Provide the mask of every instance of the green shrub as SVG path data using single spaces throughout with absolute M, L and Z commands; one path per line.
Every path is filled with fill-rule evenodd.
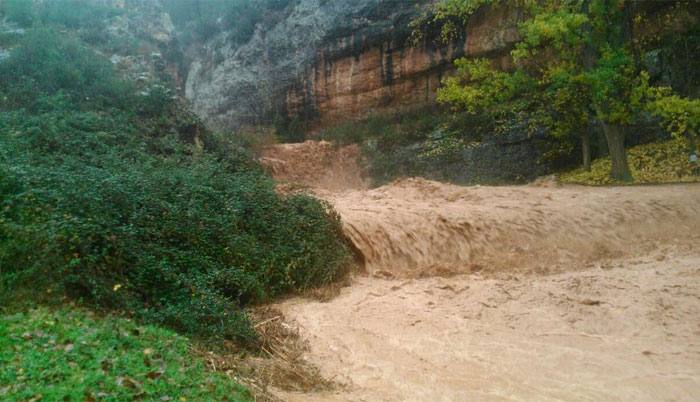
M 174 22 L 183 31 L 192 33 L 201 40 L 205 41 L 212 38 L 223 30 L 228 31 L 228 40 L 234 44 L 241 44 L 250 40 L 259 24 L 271 25 L 280 19 L 280 15 L 298 2 L 298 0 L 200 0 L 196 1 L 188 0 L 164 0 L 163 4 L 171 16 Z
M 256 340 L 241 307 L 286 293 L 326 283 L 342 275 L 350 257 L 341 233 L 339 220 L 327 205 L 307 196 L 282 197 L 276 193 L 273 182 L 244 152 L 212 137 L 168 95 L 160 92 L 143 95 L 116 74 L 106 62 L 76 41 L 51 31 L 32 32 L 1 66 L 0 153 L 0 272 L 5 289 L 27 285 L 43 289 L 56 287 L 74 298 L 198 336 L 235 339 L 250 344 Z M 38 53 L 43 59 L 30 67 L 22 64 Z M 205 149 L 193 145 L 199 137 Z
M 305 133 L 308 130 L 306 125 L 299 117 L 295 117 L 289 121 L 279 118 L 275 118 L 274 127 L 276 136 L 279 141 L 285 143 L 297 143 L 304 142 L 306 138 Z
M 49 28 L 41 28 L 28 31 L 12 51 L 10 58 L 0 63 L 0 108 L 7 110 L 25 108 L 32 112 L 40 112 L 48 97 L 54 102 L 57 95 L 65 96 L 65 105 L 76 106 L 83 109 L 130 108 L 134 97 L 135 88 L 132 83 L 125 81 L 115 74 L 109 61 L 102 57 L 96 57 L 95 53 L 87 48 L 77 39 L 69 37 Z M 47 109 L 54 108 L 52 102 Z
M 107 19 L 121 13 L 121 10 L 93 0 L 53 0 L 47 1 L 21 0 L 4 0 L 0 4 L 0 15 L 26 28 L 31 26 L 36 22 L 59 25 L 67 28 L 76 29 L 92 28 L 100 26 Z
M 38 17 L 44 24 L 53 24 L 72 29 L 104 29 L 104 20 L 120 14 L 121 10 L 109 6 L 105 3 L 97 2 L 93 0 L 52 0 L 42 2 L 37 11 Z
M 0 13 L 8 20 L 26 28 L 32 25 L 35 19 L 34 10 L 34 5 L 32 1 L 24 0 L 3 0 L 0 4 Z
M 400 177 L 429 176 L 445 168 L 447 162 L 453 159 L 470 143 L 481 139 L 481 134 L 493 129 L 486 119 L 466 114 L 452 114 L 440 109 L 431 107 L 416 110 L 400 111 L 396 113 L 373 116 L 361 121 L 348 123 L 330 128 L 320 133 L 321 139 L 341 144 L 362 143 L 362 151 L 368 173 L 376 185 L 383 184 Z

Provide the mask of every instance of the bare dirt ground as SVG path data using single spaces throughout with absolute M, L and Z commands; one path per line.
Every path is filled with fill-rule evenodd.
M 278 393 L 284 400 L 297 401 L 694 401 L 700 392 L 700 185 L 598 188 L 545 185 L 510 187 L 460 187 L 418 179 L 403 180 L 377 189 L 368 189 L 357 168 L 356 149 L 339 149 L 316 143 L 275 147 L 273 172 L 278 178 L 310 187 L 316 194 L 332 203 L 343 218 L 344 229 L 365 267 L 337 297 L 325 303 L 299 298 L 277 306 L 310 344 L 304 359 L 318 368 L 321 375 L 337 384 L 332 390 L 319 393 Z M 296 157 L 306 150 L 316 157 Z

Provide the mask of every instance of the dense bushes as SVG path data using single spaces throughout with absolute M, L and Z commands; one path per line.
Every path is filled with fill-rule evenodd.
M 27 32 L 21 40 L 21 44 L 15 48 L 10 59 L 0 64 L 0 89 L 3 95 L 0 99 L 0 106 L 5 110 L 25 108 L 31 113 L 54 109 L 59 95 L 65 108 L 103 110 L 110 107 L 123 108 L 129 107 L 133 100 L 134 86 L 113 74 L 111 62 L 88 51 L 78 39 L 59 35 L 53 29 L 39 28 Z
M 29 0 L 4 0 L 0 4 L 0 14 L 12 22 L 26 28 L 31 27 L 34 23 L 55 24 L 74 29 L 100 26 L 103 20 L 112 16 L 119 14 L 119 10 L 97 1 L 89 0 L 53 0 L 40 2 Z
M 676 138 L 671 140 L 656 142 L 637 146 L 629 149 L 629 155 L 630 167 L 635 178 L 635 182 L 641 184 L 687 182 L 695 182 L 700 181 L 700 176 L 693 170 L 698 168 L 689 161 L 689 154 L 693 151 L 685 139 Z M 578 169 L 563 173 L 558 178 L 565 183 L 592 185 L 602 185 L 623 184 L 613 181 L 608 174 L 611 163 L 610 158 L 602 158 L 593 162 L 590 172 L 583 169 Z
M 254 336 L 240 307 L 284 293 L 328 282 L 341 275 L 348 261 L 348 251 L 341 237 L 339 219 L 321 202 L 303 195 L 281 198 L 275 191 L 273 182 L 239 149 L 209 136 L 174 100 L 136 90 L 133 84 L 118 77 L 108 63 L 76 41 L 54 31 L 38 30 L 27 35 L 0 69 L 0 275 L 5 296 L 11 287 L 29 284 L 41 291 L 55 287 L 92 304 L 118 310 L 191 334 L 232 338 L 252 343 Z M 191 145 L 198 136 L 206 149 Z
M 327 129 L 321 133 L 321 138 L 341 144 L 361 143 L 367 172 L 375 184 L 383 184 L 400 177 L 420 176 L 434 179 L 465 183 L 464 169 L 468 169 L 469 161 L 464 160 L 465 151 L 483 141 L 483 134 L 491 132 L 494 128 L 487 119 L 465 114 L 453 114 L 439 108 L 429 107 L 402 111 L 396 113 L 370 117 L 362 121 L 348 123 Z
M 373 116 L 361 121 L 354 121 L 326 129 L 320 134 L 321 139 L 341 144 L 348 144 L 357 143 L 362 144 L 362 150 L 368 173 L 376 184 L 382 184 L 398 177 L 420 175 L 424 173 L 419 165 L 419 155 L 421 151 L 423 142 L 427 141 L 430 134 L 439 126 L 449 120 L 449 116 L 431 109 L 396 112 L 393 116 L 389 114 Z
M 35 17 L 33 10 L 33 6 L 32 2 L 25 0 L 4 0 L 0 5 L 0 15 L 12 22 L 17 24 L 22 27 L 26 27 L 31 26 L 34 21 Z
M 234 44 L 244 43 L 252 37 L 258 24 L 271 24 L 278 20 L 282 12 L 298 2 L 297 0 L 164 0 L 163 4 L 171 16 L 175 24 L 200 40 L 206 41 L 224 30 L 228 31 L 228 40 Z

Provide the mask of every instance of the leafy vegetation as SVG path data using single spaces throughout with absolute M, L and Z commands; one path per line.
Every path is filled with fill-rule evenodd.
M 322 139 L 343 145 L 356 143 L 360 144 L 365 163 L 365 167 L 374 184 L 379 185 L 384 184 L 398 177 L 427 176 L 426 165 L 419 157 L 423 142 L 427 141 L 431 132 L 437 127 L 445 122 L 450 117 L 433 111 L 413 111 L 409 113 L 401 113 L 373 116 L 361 121 L 355 121 L 326 129 L 320 135 Z
M 0 5 L 0 13 L 10 21 L 15 23 L 22 27 L 28 27 L 33 24 L 35 17 L 33 9 L 34 6 L 32 2 L 24 0 L 4 0 Z
M 468 161 L 464 160 L 464 150 L 479 145 L 483 142 L 482 134 L 494 131 L 492 122 L 478 115 L 462 114 L 453 114 L 439 108 L 430 107 L 425 109 L 404 111 L 370 117 L 361 121 L 355 121 L 330 128 L 320 133 L 322 139 L 341 144 L 358 143 L 362 145 L 362 152 L 367 172 L 375 184 L 381 185 L 400 177 L 420 176 L 438 180 L 457 182 L 464 182 L 463 171 Z M 479 177 L 485 183 L 500 183 L 501 181 L 486 177 Z
M 65 400 L 76 401 L 168 400 L 193 401 L 209 400 L 224 401 L 247 401 L 252 399 L 247 392 L 224 375 L 208 372 L 202 361 L 192 356 L 187 339 L 167 330 L 156 327 L 137 325 L 131 320 L 104 317 L 98 318 L 88 311 L 78 308 L 51 310 L 44 308 L 37 308 L 25 312 L 0 314 L 0 399 L 10 402 L 36 400 L 59 401 Z
M 670 88 L 666 87 L 656 89 L 654 98 L 647 105 L 648 110 L 652 113 L 661 117 L 666 125 L 666 129 L 672 134 L 677 137 L 687 137 L 694 144 L 700 134 L 700 99 L 692 99 L 684 98 L 674 94 Z
M 629 157 L 630 167 L 637 183 L 651 184 L 656 183 L 695 182 L 700 181 L 700 175 L 693 171 L 698 167 L 688 161 L 689 147 L 687 142 L 681 138 L 672 140 L 641 145 L 629 149 Z M 559 180 L 564 183 L 592 185 L 602 185 L 623 184 L 612 179 L 609 174 L 611 163 L 610 158 L 602 158 L 593 162 L 590 170 L 581 168 L 559 175 Z
M 93 45 L 105 45 L 110 40 L 104 29 L 106 21 L 113 17 L 123 14 L 124 10 L 116 8 L 108 3 L 90 0 L 58 0 L 44 1 L 22 0 L 5 0 L 0 3 L 0 17 L 23 28 L 50 26 L 63 30 L 67 29 L 78 34 L 84 40 Z
M 0 63 L 0 298 L 11 298 L 14 290 L 24 287 L 68 294 L 72 298 L 197 336 L 232 339 L 253 346 L 256 338 L 241 308 L 247 304 L 264 301 L 281 294 L 327 283 L 342 275 L 349 261 L 349 253 L 341 234 L 339 219 L 328 206 L 306 195 L 279 196 L 272 182 L 241 148 L 210 133 L 160 84 L 136 84 L 119 77 L 108 61 L 84 45 L 79 39 L 52 29 L 35 27 L 24 35 L 7 60 Z
M 660 92 L 649 87 L 649 76 L 642 68 L 637 41 L 633 37 L 634 27 L 644 21 L 645 15 L 636 2 L 623 0 L 541 1 L 518 1 L 527 17 L 519 25 L 520 39 L 510 54 L 515 67 L 510 71 L 497 70 L 488 60 L 463 58 L 456 61 L 457 74 L 446 79 L 437 97 L 440 101 L 450 105 L 457 111 L 490 116 L 495 122 L 522 121 L 531 128 L 545 127 L 555 140 L 562 141 L 579 138 L 582 143 L 584 167 L 590 166 L 590 128 L 593 123 L 603 130 L 612 162 L 611 179 L 619 181 L 632 180 L 625 150 L 625 137 L 629 127 L 642 113 L 653 112 L 670 125 L 678 127 L 679 115 L 687 115 L 686 121 L 694 120 L 697 112 L 691 99 L 678 98 L 667 89 Z M 460 23 L 466 24 L 471 14 L 485 5 L 504 6 L 512 3 L 493 0 L 444 0 L 433 6 L 432 12 L 415 22 L 418 32 L 439 28 L 443 40 L 453 38 Z M 650 107 L 646 106 L 650 98 L 658 99 Z
M 258 24 L 263 24 L 275 21 L 279 13 L 291 5 L 296 4 L 299 0 L 165 0 L 164 5 L 173 19 L 174 23 L 181 27 L 185 28 L 199 39 L 205 41 L 225 30 L 229 31 L 228 40 L 235 44 L 245 43 L 252 37 Z
M 445 0 L 435 2 L 420 16 L 410 23 L 413 29 L 412 36 L 412 40 L 416 45 L 430 37 L 438 37 L 440 42 L 446 43 L 462 39 L 465 34 L 465 27 L 474 13 L 482 7 L 498 3 L 505 0 Z M 521 0 L 513 1 L 511 0 L 512 6 L 521 6 Z

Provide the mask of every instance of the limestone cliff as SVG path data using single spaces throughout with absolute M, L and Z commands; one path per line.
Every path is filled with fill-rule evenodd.
M 277 119 L 288 120 L 297 118 L 310 130 L 352 119 L 360 119 L 370 114 L 399 109 L 419 107 L 434 100 L 436 89 L 441 79 L 452 67 L 451 61 L 462 55 L 487 57 L 504 64 L 508 62 L 507 52 L 518 36 L 517 25 L 521 18 L 520 11 L 515 7 L 485 8 L 478 11 L 471 19 L 461 40 L 444 47 L 436 47 L 431 40 L 419 47 L 408 46 L 409 24 L 433 0 L 291 0 L 283 10 L 276 10 L 275 22 L 258 26 L 251 38 L 242 44 L 229 41 L 231 32 L 223 32 L 204 43 L 188 48 L 186 95 L 197 113 L 213 128 L 229 130 L 247 125 L 268 124 Z M 640 28 L 652 37 L 669 30 L 681 32 L 696 23 L 700 12 L 696 3 L 690 2 L 690 19 L 677 17 L 673 2 L 644 1 L 639 3 L 650 15 Z
M 516 37 L 517 10 L 487 10 L 475 16 L 469 26 L 465 42 L 442 48 L 429 44 L 416 48 L 407 46 L 410 22 L 429 1 L 387 0 L 301 0 L 288 9 L 278 23 L 267 29 L 258 29 L 247 43 L 238 46 L 227 42 L 225 32 L 197 50 L 187 77 L 186 95 L 196 111 L 210 126 L 220 129 L 231 129 L 245 125 L 271 122 L 274 118 L 291 119 L 297 117 L 313 128 L 331 125 L 342 120 L 363 118 L 369 114 L 405 107 L 415 107 L 432 101 L 441 78 L 451 67 L 451 61 L 458 55 L 484 55 L 498 58 Z
M 452 69 L 452 61 L 458 56 L 487 57 L 504 65 L 508 63 L 508 50 L 518 38 L 517 25 L 522 17 L 517 7 L 483 8 L 473 15 L 461 39 L 443 48 L 430 39 L 418 47 L 409 46 L 410 22 L 421 13 L 432 0 L 281 0 L 279 9 L 265 9 L 248 36 L 241 40 L 232 40 L 240 28 L 223 14 L 212 23 L 218 24 L 216 33 L 204 40 L 172 22 L 167 6 L 173 0 L 96 0 L 126 9 L 126 13 L 115 18 L 108 24 L 108 32 L 121 42 L 138 44 L 136 52 L 131 46 L 109 55 L 119 67 L 138 74 L 137 79 L 166 79 L 180 87 L 195 111 L 213 129 L 231 131 L 245 126 L 297 120 L 307 132 L 375 114 L 421 107 L 434 101 L 436 90 L 443 76 Z M 671 3 L 643 2 L 660 21 L 650 18 L 643 28 L 654 36 L 669 28 L 664 14 L 655 11 L 669 8 Z M 648 57 L 650 71 L 663 75 L 669 70 L 674 61 Z M 679 30 L 697 23 L 697 18 L 690 20 L 675 18 Z M 184 19 L 197 24 L 195 16 L 185 15 Z M 691 16 L 700 15 L 697 9 Z

